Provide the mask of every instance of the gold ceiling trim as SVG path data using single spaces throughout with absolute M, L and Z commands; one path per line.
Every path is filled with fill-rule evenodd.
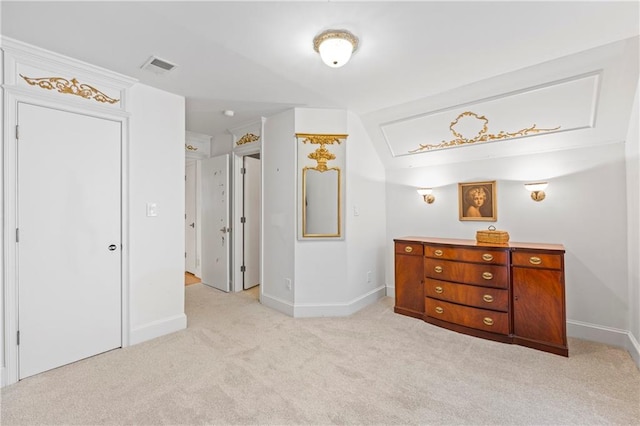
M 119 101 L 119 99 L 115 99 L 108 96 L 104 93 L 92 86 L 87 84 L 80 84 L 75 77 L 70 80 L 60 77 L 29 78 L 21 74 L 19 75 L 30 85 L 39 87 L 48 90 L 57 89 L 58 93 L 75 95 L 87 99 L 92 99 L 98 102 L 113 104 Z
M 190 145 L 185 144 L 185 149 L 189 151 L 197 151 L 198 149 L 198 147 L 194 147 L 193 145 L 189 144 Z
M 470 111 L 466 111 L 457 116 L 455 120 L 451 122 L 449 127 L 451 132 L 456 138 L 449 141 L 443 141 L 438 144 L 420 144 L 418 148 L 409 151 L 409 153 L 415 153 L 469 144 L 508 139 L 546 132 L 559 130 L 561 126 L 548 129 L 537 128 L 536 124 L 526 128 L 512 132 L 501 131 L 496 134 L 487 133 L 489 121 L 485 116 L 482 116 Z M 454 129 L 462 117 L 472 117 L 482 122 L 483 126 L 476 136 L 470 139 L 466 138 Z
M 239 139 L 236 143 L 237 147 L 238 146 L 258 141 L 261 137 L 251 133 L 247 133 Z
M 316 161 L 316 167 L 305 167 L 305 169 L 313 169 L 322 172 L 335 169 L 340 170 L 336 167 L 328 168 L 327 162 L 336 158 L 335 154 L 331 153 L 324 145 L 332 145 L 335 143 L 340 144 L 342 139 L 345 139 L 349 136 L 345 134 L 315 134 L 297 133 L 296 138 L 303 138 L 302 143 L 318 144 L 321 146 L 307 156 L 309 158 Z

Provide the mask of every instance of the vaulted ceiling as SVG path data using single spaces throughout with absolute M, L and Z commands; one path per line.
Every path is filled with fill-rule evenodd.
M 124 2 L 52 2 L 0 1 L 2 35 L 26 42 L 136 78 L 140 82 L 187 97 L 187 130 L 210 135 L 223 134 L 229 129 L 295 106 L 346 108 L 361 115 L 395 107 L 469 84 L 639 34 L 638 1 L 505 2 L 459 1 L 443 2 L 415 1 L 411 2 L 333 1 L 273 2 L 268 1 Z M 361 45 L 348 64 L 336 69 L 325 66 L 312 46 L 313 37 L 325 29 L 346 28 L 359 37 Z M 170 74 L 158 75 L 139 68 L 152 54 L 179 65 Z M 223 115 L 222 110 L 235 110 L 234 118 Z

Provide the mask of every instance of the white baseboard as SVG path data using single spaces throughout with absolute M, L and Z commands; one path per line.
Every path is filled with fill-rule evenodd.
M 293 316 L 294 310 L 293 305 L 289 302 L 273 296 L 263 293 L 260 298 L 260 302 L 264 305 L 277 311 L 289 316 Z
M 0 367 L 0 388 L 4 387 L 7 385 L 5 381 L 6 374 L 5 373 L 5 367 Z
M 390 297 L 395 298 L 395 286 L 386 286 L 386 296 Z
M 567 334 L 568 336 L 597 342 L 626 349 L 634 360 L 635 364 L 640 368 L 640 345 L 635 337 L 630 331 L 597 325 L 573 320 L 567 320 Z
M 347 303 L 310 304 L 294 304 L 294 317 L 337 317 L 350 315 L 381 298 L 385 296 L 386 290 L 386 286 L 381 286 Z
M 349 302 L 345 303 L 309 304 L 293 304 L 273 296 L 263 293 L 261 297 L 261 303 L 266 306 L 292 317 L 300 318 L 311 317 L 338 317 L 350 315 L 381 298 L 385 296 L 386 286 L 381 286 Z
M 149 323 L 131 330 L 130 335 L 130 344 L 133 345 L 184 329 L 187 327 L 187 318 L 185 314 L 180 314 L 173 317 L 160 320 Z

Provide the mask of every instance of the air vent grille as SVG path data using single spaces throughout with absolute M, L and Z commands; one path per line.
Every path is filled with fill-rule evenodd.
M 141 68 L 145 70 L 153 72 L 157 74 L 164 74 L 172 70 L 177 67 L 177 65 L 163 59 L 153 56 L 151 56 L 144 64 Z

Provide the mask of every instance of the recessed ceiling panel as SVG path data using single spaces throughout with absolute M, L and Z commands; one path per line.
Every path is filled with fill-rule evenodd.
M 381 129 L 393 157 L 430 152 L 443 149 L 456 148 L 502 140 L 530 137 L 547 133 L 582 129 L 594 126 L 600 73 L 594 73 L 521 90 L 466 104 L 429 112 L 397 121 L 382 124 Z

